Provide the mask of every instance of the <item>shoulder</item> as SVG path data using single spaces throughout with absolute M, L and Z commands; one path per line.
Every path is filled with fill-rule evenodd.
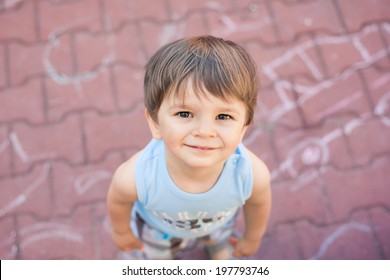
M 119 166 L 115 172 L 112 179 L 110 187 L 110 192 L 113 193 L 127 202 L 133 202 L 137 200 L 136 181 L 135 171 L 136 167 L 136 162 L 142 152 L 142 150 L 135 154 L 128 160 Z
M 259 197 L 269 197 L 270 195 L 270 181 L 271 179 L 269 170 L 265 163 L 259 158 L 251 151 L 247 148 L 246 147 L 246 151 L 252 165 L 253 181 L 253 187 L 251 199 L 255 199 L 255 198 L 259 199 Z

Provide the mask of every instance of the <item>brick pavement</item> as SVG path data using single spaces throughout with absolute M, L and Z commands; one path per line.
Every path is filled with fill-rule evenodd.
M 244 142 L 268 164 L 272 173 L 273 207 L 271 220 L 262 247 L 252 259 L 390 259 L 390 0 L 224 0 L 220 1 L 160 0 L 146 1 L 124 0 L 31 0 L 2 0 L 0 7 L 0 259 L 110 259 L 122 257 L 110 240 L 105 198 L 110 178 L 115 168 L 135 151 L 147 143 L 150 137 L 143 115 L 142 87 L 143 67 L 148 58 L 163 44 L 181 37 L 206 33 L 234 40 L 243 45 L 253 56 L 258 64 L 262 85 L 255 123 L 249 130 Z M 187 258 L 203 258 L 201 251 L 187 253 Z

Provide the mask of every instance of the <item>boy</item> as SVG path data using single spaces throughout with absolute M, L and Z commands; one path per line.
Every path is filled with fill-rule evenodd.
M 109 213 L 112 224 L 112 237 L 115 244 L 124 251 L 140 249 L 147 259 L 176 259 L 178 253 L 194 240 L 204 242 L 206 251 L 211 259 L 226 259 L 253 255 L 258 248 L 266 228 L 271 206 L 270 181 L 269 171 L 263 162 L 241 144 L 248 125 L 252 122 L 257 94 L 257 78 L 254 63 L 244 49 L 232 42 L 210 36 L 201 36 L 176 41 L 161 48 L 147 63 L 144 83 L 146 116 L 153 138 L 149 144 L 117 169 L 112 180 L 107 199 Z M 231 240 L 235 218 L 242 205 L 244 214 L 245 230 L 242 237 L 233 244 Z

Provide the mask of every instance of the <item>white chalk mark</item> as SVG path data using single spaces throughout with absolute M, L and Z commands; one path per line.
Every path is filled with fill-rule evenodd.
M 266 122 L 271 124 L 276 123 L 289 112 L 296 109 L 323 92 L 341 82 L 346 80 L 358 71 L 369 67 L 387 56 L 390 48 L 384 48 L 371 53 L 363 43 L 363 37 L 379 31 L 377 23 L 365 27 L 360 31 L 352 35 L 338 36 L 326 36 L 307 41 L 285 52 L 268 63 L 262 65 L 262 71 L 273 83 L 274 88 L 280 100 L 280 104 L 263 114 Z M 320 79 L 321 75 L 319 69 L 307 55 L 307 51 L 317 46 L 344 44 L 345 43 L 352 43 L 354 47 L 361 56 L 362 60 L 354 62 L 340 73 L 336 74 L 328 79 L 320 81 L 312 85 L 307 85 L 296 83 L 292 84 L 289 80 L 283 80 L 279 78 L 278 69 L 283 67 L 287 63 L 297 57 L 301 58 L 310 72 L 316 79 Z M 303 174 L 298 174 L 294 167 L 294 161 L 298 153 L 302 153 L 300 158 L 303 163 L 309 163 L 312 159 L 314 165 L 314 158 L 308 158 L 308 152 L 302 146 L 302 142 L 292 149 L 284 160 L 271 174 L 273 180 L 278 178 L 282 173 L 286 172 L 295 179 L 293 185 L 289 184 L 291 188 L 296 190 L 303 186 L 303 183 L 308 183 L 316 177 L 309 171 L 303 171 Z M 342 129 L 338 128 L 315 140 L 323 153 L 320 164 L 326 164 L 330 158 L 328 145 L 333 141 L 345 134 L 351 134 L 353 130 L 359 127 L 371 117 L 371 112 L 361 113 L 358 119 L 353 120 L 344 125 Z M 340 110 L 340 109 L 345 108 L 363 96 L 363 92 L 360 90 L 340 100 L 316 116 L 321 119 Z M 385 95 L 380 100 L 376 106 L 375 113 L 380 116 L 383 124 L 390 127 L 390 118 L 388 117 L 389 103 L 390 98 Z M 387 74 L 370 83 L 374 90 L 385 85 L 390 78 L 390 74 Z M 287 91 L 293 90 L 299 98 L 293 101 Z M 385 31 L 390 33 L 390 24 L 385 23 L 380 25 Z M 257 129 L 261 130 L 261 125 L 256 125 Z M 260 135 L 261 131 L 255 134 Z
M 353 42 L 353 44 L 360 54 L 365 61 L 370 61 L 371 59 L 371 55 L 369 51 L 363 44 L 361 41 L 361 38 L 375 32 L 377 33 L 379 30 L 378 26 L 374 24 L 367 26 L 360 32 L 353 35 L 352 44 Z
M 383 86 L 387 84 L 390 80 L 390 73 L 387 73 L 381 76 L 381 77 L 374 81 L 370 84 L 372 89 L 375 90 L 382 87 Z
M 0 4 L 0 7 L 3 6 L 3 8 L 8 9 L 6 8 L 11 8 L 19 3 L 23 1 L 24 0 L 4 0 L 2 4 Z
M 225 14 L 221 14 L 220 17 L 220 19 L 224 24 L 227 28 L 227 33 L 233 33 L 237 28 L 237 26 L 233 20 Z
M 212 33 L 217 34 L 221 37 L 226 37 L 232 35 L 230 34 L 239 33 L 243 33 L 255 30 L 259 30 L 271 24 L 272 23 L 272 19 L 270 17 L 266 16 L 267 17 L 262 17 L 261 20 L 255 21 L 251 21 L 246 23 L 240 22 L 238 24 L 230 17 L 225 14 L 219 14 L 219 18 L 221 22 L 222 22 L 224 26 L 222 28 L 218 29 L 212 31 Z
M 270 80 L 275 81 L 279 78 L 278 77 L 276 73 L 273 68 L 268 65 L 262 65 L 262 71 Z
M 16 234 L 15 231 L 12 231 L 7 237 L 1 240 L 0 247 L 0 252 L 2 252 L 2 255 L 0 255 L 0 259 L 14 259 L 16 255 L 17 251 L 17 246 L 13 243 L 15 243 L 15 238 Z M 10 247 L 10 248 L 7 252 L 7 248 Z
M 19 139 L 16 133 L 12 132 L 11 132 L 9 136 L 9 139 L 15 152 L 22 161 L 22 162 L 26 163 L 40 160 L 45 159 L 54 158 L 56 157 L 56 153 L 52 152 L 43 153 L 34 155 L 29 155 L 24 148 Z
M 369 115 L 367 114 L 364 116 L 359 117 L 361 118 L 357 118 L 353 120 L 352 120 L 346 124 L 344 126 L 343 130 L 346 135 L 351 135 L 353 131 L 354 130 L 359 127 L 368 119 Z
M 209 1 L 211 2 L 207 2 L 206 5 L 208 8 L 218 11 L 223 11 L 223 5 L 222 5 L 216 1 Z
M 103 25 L 104 31 L 107 33 L 111 33 L 109 34 L 113 33 L 113 30 L 111 18 L 108 13 L 104 13 L 103 20 Z
M 304 21 L 305 26 L 309 26 L 308 27 L 312 26 L 313 22 L 314 21 L 310 18 L 305 18 Z
M 304 187 L 312 181 L 316 179 L 318 179 L 318 177 L 321 173 L 321 171 L 317 171 L 316 169 L 311 169 L 313 170 L 308 170 L 299 175 L 299 179 L 290 187 L 291 191 L 295 192 L 299 190 Z
M 9 138 L 12 144 L 12 146 L 14 150 L 21 160 L 26 163 L 27 162 L 29 161 L 29 157 L 27 153 L 21 144 L 17 136 L 14 132 L 11 132 L 9 136 Z
M 112 175 L 110 172 L 103 170 L 99 170 L 97 171 L 93 171 L 82 175 L 77 178 L 74 187 L 76 191 L 79 195 L 83 195 L 85 193 L 93 187 L 100 181 L 110 179 Z
M 363 224 L 353 222 L 351 223 L 342 225 L 327 237 L 325 239 L 322 243 L 319 249 L 310 259 L 319 259 L 323 257 L 326 253 L 329 248 L 336 240 L 340 238 L 344 235 L 349 231 L 353 230 L 357 230 L 365 233 L 369 233 L 372 229 L 368 226 Z
M 388 23 L 385 23 L 381 24 L 381 26 L 383 29 L 384 30 L 390 34 L 390 24 Z
M 320 147 L 316 146 L 307 146 L 303 151 L 301 156 L 301 160 L 304 164 L 309 165 L 313 165 L 319 162 L 322 156 L 322 151 Z
M 375 108 L 375 114 L 379 116 L 381 116 L 382 123 L 388 127 L 390 127 L 390 91 L 383 96 L 381 98 L 378 102 Z
M 164 25 L 162 33 L 161 33 L 159 41 L 160 41 L 160 46 L 162 46 L 166 44 L 171 41 L 172 41 L 173 37 L 174 39 L 177 35 L 177 25 L 174 23 L 169 23 Z
M 74 85 L 79 95 L 83 95 L 81 84 L 83 82 L 92 80 L 97 77 L 97 73 L 89 71 L 72 76 L 69 76 L 63 73 L 60 73 L 53 65 L 50 60 L 51 54 L 54 48 L 58 47 L 60 43 L 59 40 L 59 36 L 65 31 L 81 23 L 89 22 L 93 20 L 93 18 L 82 18 L 84 19 L 77 20 L 64 25 L 57 28 L 49 35 L 48 39 L 48 43 L 44 50 L 43 55 L 43 59 L 42 63 L 45 69 L 47 74 L 52 80 L 61 85 L 65 85 L 70 84 Z
M 3 250 L 0 246 L 0 250 L 1 248 L 3 253 L 4 252 L 5 253 L 4 254 L 0 256 L 0 257 L 2 260 L 6 260 L 15 259 L 17 252 L 17 247 L 16 245 L 12 245 L 9 251 L 7 252 L 5 252 Z
M 44 183 L 47 178 L 49 174 L 50 166 L 52 166 L 48 163 L 46 163 L 43 167 L 42 173 L 29 185 L 25 188 L 25 190 L 14 199 L 5 206 L 0 209 L 0 217 L 4 216 L 4 215 L 18 207 L 26 202 L 29 196 L 43 183 Z
M 67 225 L 55 223 L 41 223 L 28 227 L 22 228 L 20 231 L 22 237 L 21 248 L 24 248 L 32 244 L 42 240 L 49 239 L 54 239 L 59 238 L 78 243 L 83 243 L 84 239 L 82 235 Z
M 316 79 L 318 81 L 322 79 L 322 75 L 321 73 L 315 64 L 306 53 L 300 50 L 298 50 L 297 53 L 299 57 L 300 57 L 312 74 Z
M 360 90 L 356 92 L 342 99 L 341 99 L 334 104 L 332 106 L 316 115 L 316 118 L 321 119 L 338 111 L 344 108 L 349 106 L 350 104 L 359 99 L 363 96 L 363 92 Z
M 371 58 L 371 56 L 369 52 L 364 46 L 361 41 L 359 37 L 354 36 L 352 40 L 353 44 L 355 47 L 360 53 L 364 60 L 369 61 Z

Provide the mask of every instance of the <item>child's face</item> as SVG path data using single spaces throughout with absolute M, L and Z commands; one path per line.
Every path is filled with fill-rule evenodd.
M 213 96 L 209 94 L 197 96 L 195 93 L 191 82 L 189 82 L 187 88 L 184 99 L 173 94 L 170 95 L 164 99 L 158 112 L 158 120 L 156 124 L 147 113 L 147 118 L 154 138 L 163 140 L 166 147 L 166 159 L 177 166 L 185 166 L 193 168 L 212 167 L 220 164 L 224 164 L 225 160 L 232 154 L 242 140 L 247 128 L 246 124 L 246 108 L 243 102 L 234 99 L 229 102 Z

